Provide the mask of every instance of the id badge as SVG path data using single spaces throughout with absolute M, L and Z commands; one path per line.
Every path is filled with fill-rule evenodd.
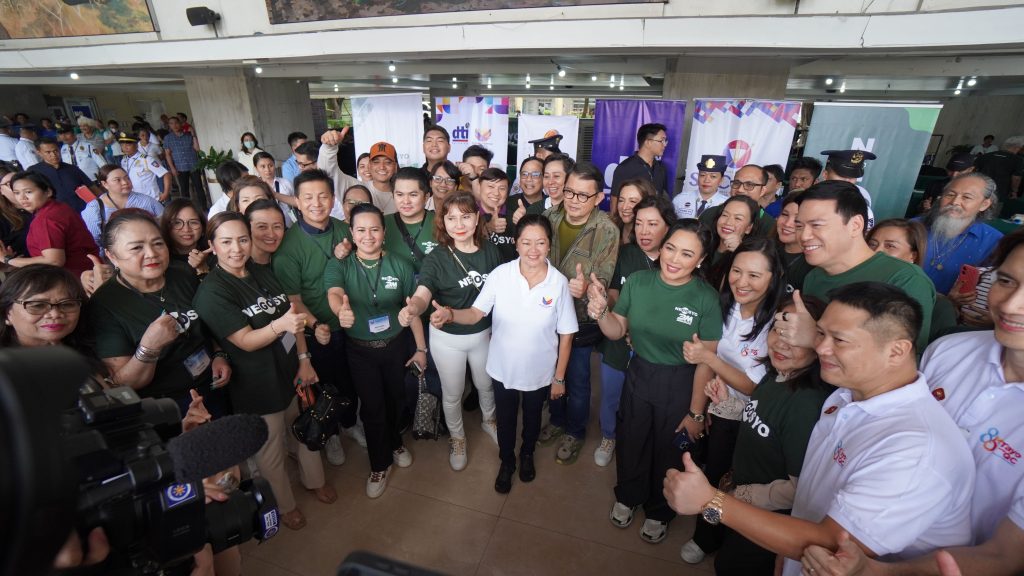
M 285 332 L 280 340 L 282 346 L 283 346 L 286 353 L 290 353 L 296 343 L 296 338 L 294 334 L 290 332 Z
M 210 367 L 211 359 L 205 349 L 200 348 L 184 360 L 184 365 L 194 379 L 200 376 Z
M 390 319 L 388 315 L 381 316 L 369 319 L 368 324 L 370 333 L 375 334 L 384 332 L 390 329 Z

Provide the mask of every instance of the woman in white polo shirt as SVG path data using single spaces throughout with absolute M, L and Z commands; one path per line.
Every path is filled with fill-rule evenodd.
M 539 214 L 526 214 L 515 226 L 517 258 L 492 270 L 471 308 L 456 310 L 443 306 L 431 315 L 431 324 L 436 327 L 452 322 L 467 325 L 477 324 L 492 310 L 491 343 L 487 360 L 487 372 L 491 376 L 496 405 L 499 451 L 501 466 L 495 482 L 495 491 L 508 494 L 516 467 L 514 447 L 520 400 L 523 408 L 523 442 L 520 449 L 519 476 L 521 481 L 530 483 L 535 477 L 533 453 L 540 430 L 541 412 L 545 398 L 557 399 L 565 395 L 564 379 L 573 336 L 578 326 L 567 280 L 548 260 L 553 230 L 548 219 Z

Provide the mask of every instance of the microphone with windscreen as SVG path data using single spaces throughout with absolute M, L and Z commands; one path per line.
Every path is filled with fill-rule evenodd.
M 269 432 L 266 423 L 260 416 L 249 414 L 241 414 L 222 417 L 202 425 L 170 440 L 167 445 L 167 450 L 172 460 L 175 476 L 179 482 L 201 482 L 203 478 L 208 477 L 240 463 L 252 456 L 266 443 Z

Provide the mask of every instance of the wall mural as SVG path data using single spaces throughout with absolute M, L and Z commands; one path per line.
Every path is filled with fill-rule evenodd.
M 275 24 L 356 18 L 465 11 L 526 8 L 638 3 L 663 3 L 667 0 L 465 0 L 392 0 L 388 1 L 370 0 L 266 0 L 271 23 Z
M 55 37 L 101 35 L 154 31 L 153 23 L 146 0 L 77 0 L 77 5 L 70 6 L 62 0 L 0 0 L 0 39 L 50 38 Z

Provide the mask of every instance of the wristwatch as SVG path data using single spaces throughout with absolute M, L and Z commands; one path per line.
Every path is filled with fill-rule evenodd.
M 691 411 L 688 411 L 688 415 L 697 423 L 700 424 L 705 421 L 705 415 L 701 413 L 695 413 Z
M 423 352 L 421 353 L 427 354 L 428 352 L 428 348 L 424 347 L 425 348 L 416 348 L 416 352 Z
M 724 492 L 718 490 L 712 500 L 705 504 L 701 511 L 701 515 L 705 521 L 712 525 L 718 525 L 721 521 L 723 517 L 723 512 Z
M 553 382 L 558 385 L 563 386 L 565 385 L 565 380 L 564 378 L 560 379 L 554 376 L 553 381 Z

